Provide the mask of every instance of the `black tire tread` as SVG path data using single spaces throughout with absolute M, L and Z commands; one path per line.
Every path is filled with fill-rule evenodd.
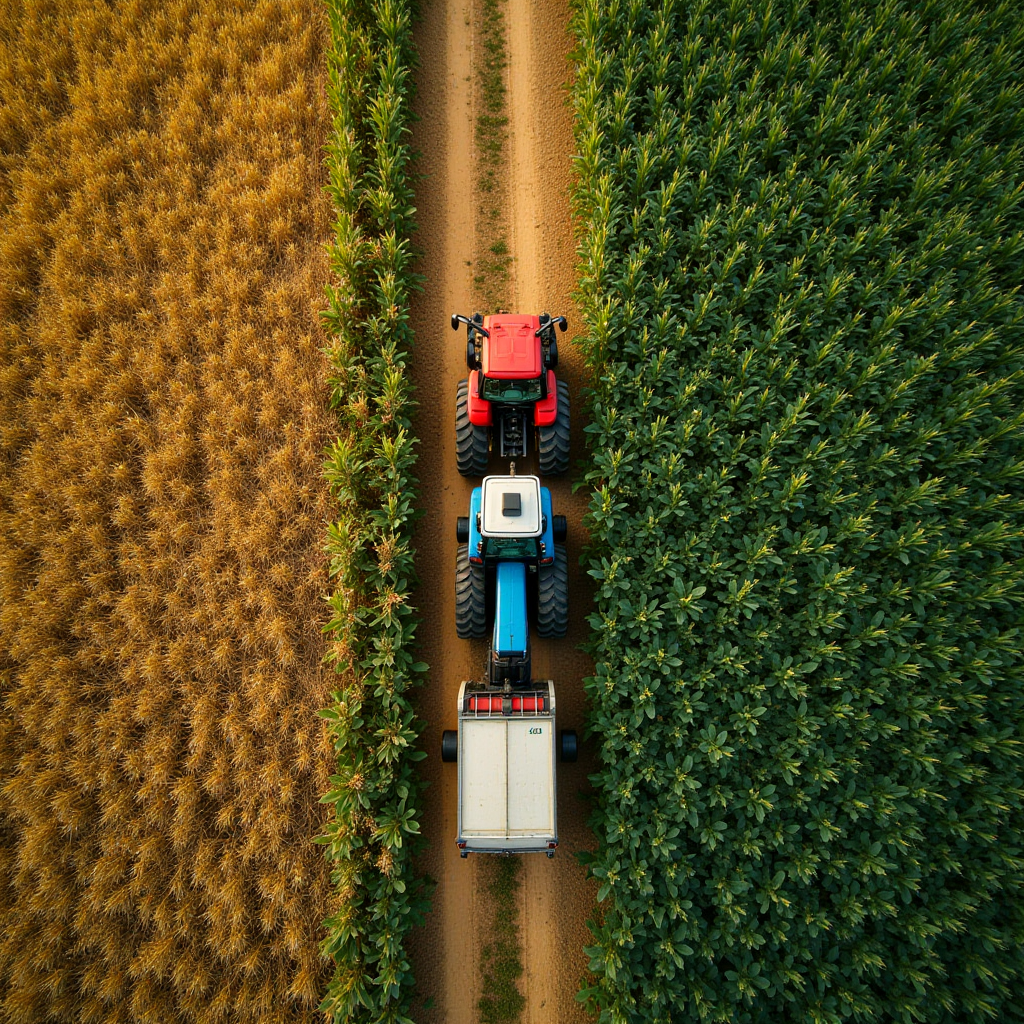
M 455 612 L 457 637 L 464 639 L 477 639 L 485 637 L 487 632 L 486 611 L 486 592 L 485 571 L 483 566 L 470 563 L 466 546 L 460 546 L 457 550 Z
M 444 730 L 442 734 L 441 755 L 442 762 L 449 763 L 457 763 L 457 757 L 458 733 L 453 730 Z
M 538 585 L 537 626 L 538 636 L 544 638 L 563 638 L 566 634 L 568 623 L 568 570 L 565 545 L 555 544 L 553 564 L 538 566 Z
M 461 475 L 469 477 L 480 477 L 486 474 L 488 459 L 488 428 L 474 425 L 469 418 L 468 401 L 469 379 L 463 379 L 458 383 L 456 403 L 456 457 L 458 470 Z
M 575 763 L 578 759 L 578 738 L 575 730 L 562 730 L 560 737 L 560 760 L 564 763 Z
M 557 383 L 557 395 L 558 401 L 556 419 L 552 426 L 538 426 L 538 461 L 540 476 L 563 475 L 569 469 L 570 447 L 570 405 L 569 388 L 566 381 L 559 379 Z

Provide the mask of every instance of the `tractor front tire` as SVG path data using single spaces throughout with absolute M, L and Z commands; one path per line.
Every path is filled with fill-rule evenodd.
M 477 639 L 485 637 L 487 632 L 486 613 L 486 592 L 485 571 L 483 565 L 475 565 L 469 561 L 466 546 L 460 546 L 457 552 L 456 575 L 456 593 L 455 608 L 457 637 L 465 639 Z
M 557 383 L 557 412 L 555 422 L 549 426 L 541 426 L 537 427 L 539 454 L 539 472 L 541 476 L 562 475 L 569 467 L 570 421 L 570 403 L 568 383 L 559 379 Z
M 538 635 L 543 638 L 561 638 L 565 636 L 568 624 L 568 571 L 565 545 L 554 544 L 554 563 L 538 566 Z
M 461 475 L 469 477 L 481 477 L 486 473 L 488 458 L 488 428 L 475 425 L 470 421 L 468 405 L 469 395 L 469 383 L 467 378 L 458 383 L 456 406 L 456 458 L 458 471 Z

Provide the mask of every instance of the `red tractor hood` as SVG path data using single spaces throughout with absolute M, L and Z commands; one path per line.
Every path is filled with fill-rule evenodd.
M 540 377 L 542 370 L 541 342 L 534 334 L 540 326 L 539 317 L 519 315 L 494 315 L 484 318 L 484 326 L 490 333 L 490 337 L 483 339 L 482 371 L 485 376 L 494 379 L 527 379 Z

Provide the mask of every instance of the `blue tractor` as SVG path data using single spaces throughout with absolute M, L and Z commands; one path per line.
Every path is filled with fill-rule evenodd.
M 457 520 L 456 629 L 459 638 L 485 638 L 490 628 L 492 640 L 488 662 L 487 685 L 506 690 L 527 687 L 531 684 L 529 619 L 534 619 L 539 637 L 558 638 L 566 634 L 568 609 L 565 516 L 553 516 L 550 492 L 536 476 L 515 476 L 510 476 L 488 476 L 472 492 L 469 516 Z

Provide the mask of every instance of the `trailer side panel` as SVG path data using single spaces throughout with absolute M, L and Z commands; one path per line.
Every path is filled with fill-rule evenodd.
M 555 833 L 553 720 L 549 719 L 509 719 L 507 723 L 508 805 L 508 833 L 509 837 L 526 836 L 550 837 Z
M 500 719 L 463 719 L 460 730 L 460 747 L 458 759 L 461 789 L 461 832 L 463 836 L 505 835 L 507 827 L 506 799 L 507 767 L 506 722 Z

